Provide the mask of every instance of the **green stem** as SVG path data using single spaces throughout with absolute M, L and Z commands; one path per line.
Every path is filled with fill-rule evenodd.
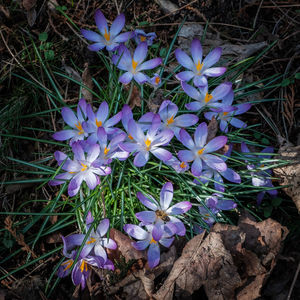
M 128 96 L 126 102 L 126 104 L 128 104 L 130 100 L 132 93 L 134 84 L 132 81 L 131 84 Z

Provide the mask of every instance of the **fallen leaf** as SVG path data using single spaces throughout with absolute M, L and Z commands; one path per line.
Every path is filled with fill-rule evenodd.
M 290 162 L 288 164 L 281 167 L 276 168 L 273 170 L 275 175 L 280 178 L 280 185 L 289 185 L 288 187 L 284 187 L 283 190 L 287 195 L 291 197 L 300 213 L 300 146 L 293 147 L 293 146 L 288 145 L 280 147 L 278 152 L 280 155 L 277 159 L 284 160 Z
M 23 7 L 26 8 L 24 9 L 28 11 L 35 7 L 36 3 L 36 0 L 23 0 Z
M 92 101 L 93 96 L 91 92 L 88 89 L 93 90 L 93 86 L 92 77 L 89 71 L 89 67 L 88 63 L 85 63 L 84 66 L 84 70 L 82 76 L 82 84 L 88 88 L 89 89 L 84 88 L 83 86 L 82 91 L 82 95 L 86 100 L 86 101 L 91 103 Z
M 178 10 L 179 8 L 179 7 L 170 1 L 168 0 L 155 0 L 156 3 L 167 13 L 172 13 Z
M 46 242 L 47 243 L 49 244 L 58 243 L 62 241 L 61 235 L 57 233 L 55 233 L 51 234 L 51 235 L 47 237 Z
M 156 113 L 158 110 L 160 106 L 164 100 L 163 92 L 159 90 L 157 90 L 155 96 L 146 101 L 148 107 L 151 112 Z
M 215 139 L 218 129 L 218 123 L 215 117 L 213 117 L 209 123 L 208 125 L 207 132 L 208 130 L 207 138 L 207 142 L 211 141 L 214 137 Z
M 131 109 L 134 109 L 136 107 L 141 107 L 141 101 L 140 92 L 137 86 L 134 85 L 132 89 L 132 90 L 129 101 L 128 103 Z M 125 90 L 129 91 L 129 86 L 125 86 Z
M 36 12 L 35 8 L 32 9 L 27 11 L 27 20 L 30 27 L 32 27 L 34 24 L 36 20 L 37 15 Z

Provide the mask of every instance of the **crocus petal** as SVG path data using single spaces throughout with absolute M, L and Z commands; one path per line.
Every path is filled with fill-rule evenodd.
M 145 136 L 142 130 L 138 125 L 132 118 L 128 123 L 128 132 L 137 142 L 142 143 L 144 142 Z
M 136 151 L 138 149 L 138 145 L 136 143 L 132 143 L 130 142 L 128 143 L 123 143 L 119 144 L 119 146 L 122 150 L 130 153 Z
M 148 258 L 148 263 L 150 268 L 154 268 L 155 267 L 159 264 L 160 258 L 160 249 L 158 244 L 156 243 L 151 243 L 148 250 L 147 254 Z
M 232 89 L 223 99 L 223 101 L 222 101 L 224 106 L 231 106 L 232 103 L 234 99 L 234 93 Z
M 101 125 L 97 130 L 97 137 L 100 144 L 101 145 L 107 145 L 107 134 L 105 130 Z
M 74 126 L 78 124 L 78 120 L 74 113 L 70 108 L 66 107 L 63 107 L 61 113 L 63 118 L 65 122 L 66 123 L 70 126 L 74 128 L 76 127 Z
M 206 154 L 205 154 L 203 158 L 206 164 L 213 169 L 217 170 L 218 172 L 222 172 L 226 171 L 227 167 L 226 163 L 220 158 L 214 155 Z
M 213 65 L 217 62 L 218 62 L 222 53 L 222 48 L 218 47 L 214 49 L 205 57 L 205 59 L 203 61 L 203 67 L 206 69 Z
M 108 31 L 107 23 L 106 19 L 103 14 L 98 8 L 95 13 L 95 22 L 99 30 L 102 34 L 103 36 L 105 33 L 105 28 L 107 33 L 108 33 Z
M 152 69 L 156 67 L 162 63 L 162 59 L 160 58 L 156 58 L 149 60 L 141 64 L 138 68 L 139 71 Z
M 195 86 L 200 88 L 205 87 L 208 85 L 208 82 L 205 76 L 201 75 L 198 75 L 194 77 L 193 82 Z
M 169 248 L 173 242 L 175 238 L 173 237 L 171 238 L 162 238 L 159 242 L 160 244 L 167 248 Z
M 217 77 L 222 75 L 226 72 L 226 68 L 224 67 L 216 67 L 214 68 L 210 68 L 204 71 L 203 74 L 207 76 L 213 77 Z
M 92 145 L 89 150 L 88 153 L 87 157 L 87 161 L 92 163 L 94 161 L 97 159 L 100 153 L 100 146 L 97 144 L 93 145 Z
M 201 96 L 198 90 L 190 85 L 186 83 L 183 81 L 182 80 L 181 85 L 185 93 L 190 97 L 194 99 L 199 101 L 201 97 Z
M 125 104 L 122 109 L 122 122 L 123 126 L 127 132 L 128 128 L 128 121 L 131 119 L 133 119 L 133 115 L 130 107 L 128 106 L 130 105 Z
M 141 42 L 137 47 L 134 53 L 133 60 L 138 63 L 140 63 L 144 61 L 147 55 L 148 47 L 146 42 Z
M 228 122 L 224 120 L 221 120 L 220 123 L 220 130 L 223 132 L 227 133 L 228 131 Z
M 78 142 L 74 142 L 72 145 L 72 150 L 74 154 L 74 157 L 77 159 L 75 160 L 84 161 L 85 159 L 85 157 L 83 149 L 80 143 Z
M 202 160 L 200 158 L 196 158 L 193 163 L 191 167 L 191 171 L 194 176 L 200 176 L 202 171 Z
M 138 192 L 137 195 L 138 198 L 143 205 L 150 209 L 154 211 L 158 210 L 158 208 L 157 204 L 155 200 L 150 198 L 150 199 L 146 197 L 140 192 Z
M 110 28 L 110 34 L 113 36 L 115 36 L 119 34 L 123 28 L 125 24 L 125 18 L 124 14 L 121 14 L 117 16 L 117 17 L 113 22 Z
M 213 97 L 214 101 L 216 101 L 222 99 L 231 91 L 232 87 L 232 83 L 228 82 L 221 84 L 214 89 L 211 94 Z
M 221 175 L 226 179 L 231 182 L 237 183 L 241 183 L 241 179 L 240 175 L 231 169 L 229 168 L 227 168 L 226 171 L 222 172 Z
M 181 65 L 190 70 L 193 70 L 194 66 L 194 64 L 192 60 L 185 52 L 180 49 L 176 49 L 175 51 L 175 55 L 177 60 Z
M 185 162 L 189 162 L 193 161 L 195 157 L 192 151 L 186 150 L 181 150 L 178 152 L 178 156 L 181 161 Z
M 122 43 L 126 42 L 132 37 L 133 33 L 134 32 L 124 32 L 126 33 L 122 33 L 115 37 L 114 40 L 114 41 L 118 43 Z
M 80 246 L 82 243 L 85 237 L 85 235 L 83 234 L 72 234 L 72 235 L 65 237 L 62 236 L 62 239 L 64 244 L 63 253 L 65 256 L 70 257 L 68 256 L 67 256 L 70 250 L 74 249 L 76 246 Z
M 205 147 L 204 154 L 213 152 L 220 149 L 221 148 L 225 145 L 227 141 L 227 137 L 225 136 L 219 136 L 213 139 L 209 142 L 208 143 Z
M 164 225 L 163 221 L 159 222 L 158 222 L 154 224 L 152 231 L 152 236 L 155 241 L 159 241 L 163 235 L 164 233 Z
M 177 116 L 175 120 L 176 126 L 183 127 L 189 127 L 195 125 L 198 121 L 199 120 L 198 116 L 197 116 L 193 114 L 183 114 L 185 115 Z
M 85 177 L 85 179 L 84 179 L 88 186 L 91 190 L 95 189 L 95 186 L 96 188 L 98 182 L 97 177 L 96 175 L 91 172 L 89 172 Z
M 237 128 L 243 128 L 247 127 L 247 124 L 240 120 L 236 118 L 231 118 L 229 121 L 229 123 L 233 126 Z
M 73 174 L 71 174 L 68 172 L 60 174 L 59 174 L 54 178 L 56 179 L 49 181 L 49 184 L 53 186 L 59 185 L 64 183 L 67 180 L 71 179 L 73 176 Z
M 217 208 L 221 210 L 231 210 L 237 207 L 237 205 L 234 201 L 230 200 L 219 200 L 217 204 Z
M 194 39 L 191 44 L 191 54 L 194 62 L 196 65 L 199 61 L 201 64 L 202 60 L 202 47 L 200 41 L 198 39 Z
M 102 42 L 100 42 L 92 44 L 87 47 L 90 51 L 97 51 L 102 50 L 105 46 L 106 45 Z
M 101 42 L 102 40 L 100 35 L 95 32 L 89 30 L 81 29 L 81 31 L 80 31 L 83 36 L 87 39 L 94 42 Z
M 245 104 L 241 104 L 236 106 L 237 108 L 237 109 L 234 113 L 234 115 L 239 115 L 246 112 L 251 108 L 251 104 L 249 103 L 243 103 Z
M 109 228 L 109 219 L 103 219 L 100 223 L 97 228 L 97 234 L 101 236 L 102 237 L 106 234 Z
M 105 238 L 104 237 L 101 241 L 103 247 L 114 250 L 117 249 L 117 245 L 115 241 L 109 238 L 110 239 Z
M 140 72 L 137 72 L 137 73 L 133 75 L 134 79 L 137 83 L 142 84 L 148 81 L 148 79 L 146 75 Z
M 160 193 L 160 203 L 162 210 L 164 210 L 168 209 L 172 200 L 173 196 L 173 186 L 171 182 L 166 182 L 168 183 L 165 183 Z
M 197 111 L 201 109 L 204 105 L 199 102 L 196 101 L 196 102 L 187 103 L 185 106 L 188 110 L 193 111 Z
M 139 240 L 143 240 L 147 239 L 148 235 L 148 234 L 145 230 L 140 227 L 136 225 L 130 224 L 125 224 L 123 228 L 126 233 L 132 237 Z
M 80 265 L 81 261 L 81 260 L 77 262 L 74 267 L 72 271 L 72 276 L 71 276 L 73 284 L 76 286 L 80 284 L 82 280 L 83 275 L 80 269 L 79 263 Z
M 134 159 L 134 165 L 138 167 L 142 167 L 143 166 L 148 162 L 149 158 L 149 152 L 147 151 L 141 151 L 139 152 L 138 152 Z
M 202 122 L 196 129 L 194 134 L 195 142 L 195 143 L 198 147 L 203 148 L 205 146 L 207 138 L 208 133 L 207 124 L 204 122 Z
M 122 112 L 119 112 L 111 118 L 105 122 L 105 127 L 111 127 L 118 123 L 121 120 L 122 116 Z
M 105 250 L 101 245 L 100 243 L 96 243 L 94 247 L 94 251 L 96 255 L 102 257 L 104 260 L 105 262 L 107 259 L 107 255 Z
M 60 141 L 64 141 L 69 139 L 77 135 L 77 132 L 74 130 L 64 130 L 57 132 L 52 135 L 53 139 Z
M 164 162 L 165 161 L 167 161 L 172 158 L 172 153 L 165 149 L 161 148 L 157 148 L 153 150 L 151 150 L 151 153 L 155 156 L 160 160 Z
M 146 249 L 147 248 L 149 244 L 149 240 L 144 240 L 140 241 L 134 242 L 131 243 L 133 247 L 137 250 L 141 251 Z
M 175 217 L 171 216 L 169 216 L 170 222 L 174 224 L 176 226 L 177 230 L 176 234 L 180 236 L 184 236 L 186 232 L 186 229 L 182 221 Z
M 193 149 L 195 146 L 194 142 L 190 135 L 183 129 L 181 129 L 179 134 L 180 136 L 180 140 L 184 146 L 188 148 L 189 149 Z
M 191 71 L 185 71 L 181 72 L 177 74 L 176 73 L 176 78 L 181 81 L 188 81 L 194 77 L 196 75 Z
M 123 74 L 119 77 L 119 81 L 124 84 L 128 84 L 132 79 L 133 78 L 133 74 L 131 72 L 127 72 Z
M 139 212 L 135 214 L 135 215 L 139 221 L 140 221 L 146 224 L 150 224 L 155 222 L 156 218 L 156 213 L 153 211 L 141 211 L 143 212 Z
M 204 115 L 206 119 L 211 120 L 212 118 L 217 116 L 217 113 L 213 112 L 206 112 Z
M 100 105 L 97 111 L 96 115 L 95 115 L 98 122 L 102 122 L 102 124 L 105 122 L 108 116 L 109 112 L 109 107 L 106 101 L 103 101 Z
M 182 214 L 186 212 L 191 209 L 192 205 L 189 201 L 182 201 L 170 207 L 166 212 L 171 215 L 177 215 Z

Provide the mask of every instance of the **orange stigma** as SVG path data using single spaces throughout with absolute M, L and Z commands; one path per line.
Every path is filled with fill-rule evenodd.
M 61 264 L 62 266 L 66 265 L 66 266 L 63 271 L 65 271 L 69 269 L 69 267 L 70 269 L 73 263 L 73 261 L 74 260 L 70 259 L 66 261 Z
M 225 116 L 228 115 L 229 112 L 223 112 L 224 117 Z
M 157 241 L 156 241 L 152 238 L 150 242 L 150 244 L 153 243 L 157 243 Z
M 107 155 L 110 150 L 110 148 L 105 147 L 104 152 L 105 155 Z
M 87 263 L 83 260 L 80 267 L 81 272 L 83 273 L 84 271 L 88 271 L 88 267 Z
M 106 28 L 105 27 L 105 31 L 104 38 L 107 40 L 105 41 L 110 41 L 110 33 L 108 33 Z
M 185 162 L 181 162 L 180 165 L 181 168 L 185 168 L 187 166 Z
M 96 125 L 98 128 L 102 126 L 102 121 L 98 121 L 97 118 L 95 121 Z
M 151 150 L 150 149 L 151 142 L 148 138 L 143 142 L 145 142 L 146 148 L 147 151 Z
M 95 238 L 90 238 L 90 240 L 86 242 L 87 246 L 89 244 L 91 244 L 97 241 L 96 240 Z
M 84 131 L 80 122 L 77 123 L 79 124 L 75 124 L 75 126 L 79 131 L 78 135 L 79 134 L 80 135 L 84 133 Z
M 133 60 L 135 59 L 132 59 L 132 66 L 134 73 L 136 70 L 136 68 L 138 64 L 139 63 Z
M 129 133 L 128 138 L 132 140 L 133 140 L 133 138 Z
M 146 37 L 144 36 L 140 36 L 140 38 L 141 42 L 142 42 L 146 41 Z
M 207 93 L 206 94 L 204 99 L 205 103 L 208 103 L 213 97 L 211 94 Z
M 86 170 L 87 169 L 87 165 L 83 164 L 82 162 L 81 164 L 83 168 L 81 170 L 82 172 Z
M 167 126 L 173 123 L 174 123 L 174 119 L 172 115 L 168 120 L 167 118 Z
M 197 70 L 197 73 L 200 74 L 200 72 L 203 66 L 204 65 L 200 63 L 200 60 L 197 61 L 199 62 L 195 65 Z
M 206 148 L 203 148 L 197 151 L 198 155 L 202 155 L 205 149 Z
M 158 85 L 160 82 L 160 77 L 158 75 L 155 79 L 155 83 Z

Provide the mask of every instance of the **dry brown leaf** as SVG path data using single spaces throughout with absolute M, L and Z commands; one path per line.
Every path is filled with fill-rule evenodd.
M 26 8 L 24 9 L 28 11 L 35 7 L 36 3 L 36 0 L 23 0 L 23 7 Z
M 214 138 L 215 138 L 218 130 L 218 123 L 215 117 L 213 117 L 209 123 L 208 126 L 207 131 L 208 129 L 207 142 L 208 142 Z
M 167 13 L 171 13 L 176 11 L 180 8 L 179 7 L 170 1 L 168 0 L 155 0 L 156 3 Z
M 58 243 L 62 241 L 61 235 L 57 233 L 55 233 L 51 234 L 51 235 L 47 237 L 46 242 L 47 243 L 49 244 Z
M 89 71 L 89 67 L 88 63 L 85 63 L 84 66 L 84 70 L 82 76 L 82 84 L 91 90 L 93 89 L 93 86 L 92 77 Z M 92 94 L 89 90 L 83 87 L 82 90 L 82 94 L 83 98 L 85 98 L 87 102 L 92 102 L 93 95 Z
M 129 101 L 128 103 L 131 109 L 134 109 L 136 107 L 141 107 L 141 101 L 140 92 L 137 86 L 134 85 L 132 89 L 132 90 Z M 129 86 L 124 86 L 125 90 L 129 91 Z
M 280 185 L 291 185 L 283 188 L 287 195 L 291 197 L 300 213 L 300 146 L 293 147 L 291 146 L 284 146 L 279 149 L 280 156 L 277 158 L 280 159 L 289 161 L 291 162 L 287 165 L 277 168 L 273 170 L 275 175 L 280 178 Z
M 160 106 L 164 100 L 163 92 L 159 90 L 158 90 L 153 98 L 148 99 L 150 100 L 145 100 L 147 101 L 147 105 L 148 107 L 151 112 L 156 113 Z

